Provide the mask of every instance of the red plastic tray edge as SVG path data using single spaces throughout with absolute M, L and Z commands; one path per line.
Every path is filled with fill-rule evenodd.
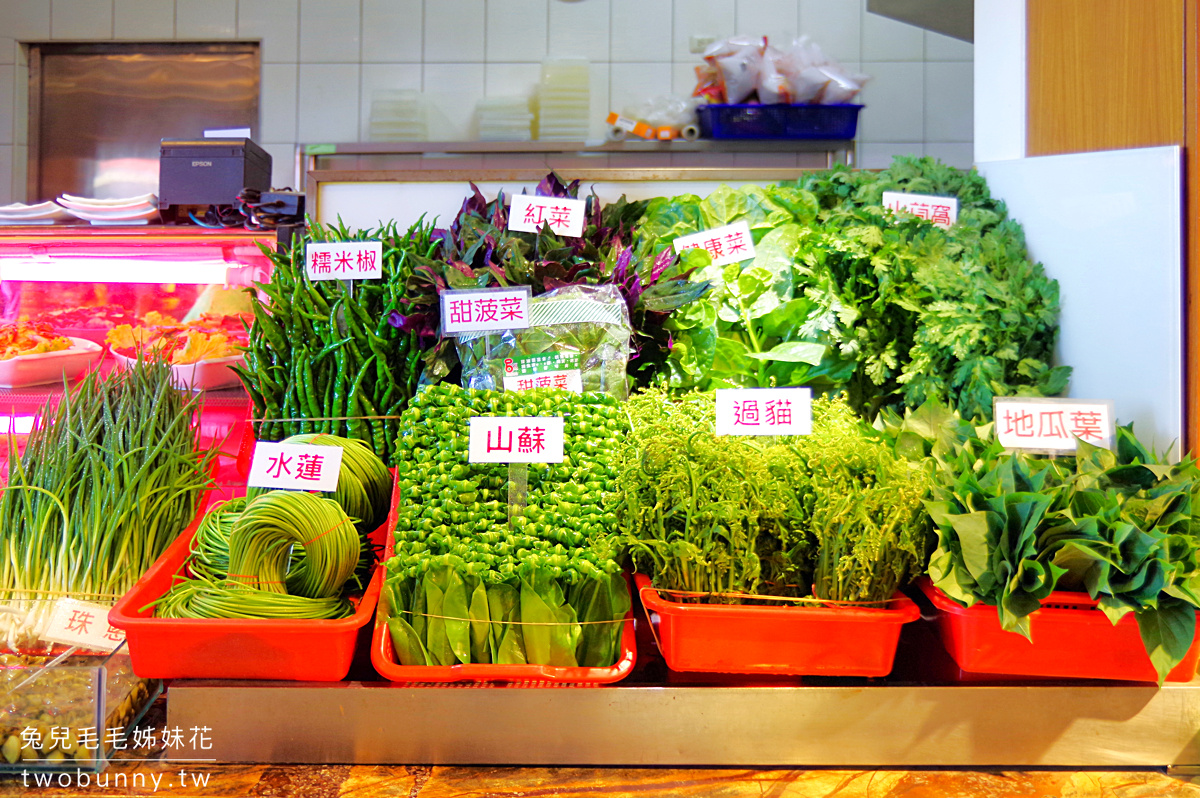
M 939 613 L 938 622 L 944 648 L 964 673 L 992 674 L 1016 677 L 1028 676 L 1070 678 L 1059 675 L 1015 669 L 1001 671 L 979 662 L 968 655 L 962 657 L 940 627 L 943 623 L 955 626 L 959 635 L 966 634 L 968 624 L 987 624 L 986 633 L 997 635 L 997 643 L 1018 645 L 1030 642 L 1020 634 L 1005 631 L 1000 627 L 995 605 L 980 604 L 964 607 L 935 586 L 927 576 L 918 579 L 916 585 L 931 601 Z M 1060 623 L 1082 626 L 1097 623 L 1097 616 L 1091 612 L 1081 612 L 1077 609 L 1060 609 L 1052 605 L 1065 605 L 1076 608 L 1092 607 L 1105 623 L 1111 625 L 1106 615 L 1097 608 L 1097 602 L 1086 593 L 1066 591 L 1054 591 L 1043 602 L 1044 606 L 1030 614 L 1031 618 L 1048 618 Z M 1166 677 L 1165 682 L 1190 682 L 1194 677 L 1200 657 L 1200 624 L 1198 624 L 1196 636 L 1184 658 Z M 1096 676 L 1080 675 L 1074 678 L 1143 681 L 1152 681 L 1138 674 Z M 1121 619 L 1117 625 L 1136 625 L 1136 620 L 1131 613 Z M 1013 640 L 998 635 L 1013 635 Z M 1147 659 L 1146 668 L 1151 667 Z
M 382 589 L 383 575 L 383 559 L 378 563 L 352 617 L 332 620 L 202 619 L 161 619 L 152 617 L 152 610 L 143 609 L 166 591 L 153 588 L 161 573 L 173 582 L 187 557 L 192 539 L 206 508 L 202 506 L 190 525 L 110 611 L 109 623 L 126 631 L 127 643 L 135 673 L 141 678 L 280 678 L 270 674 L 270 663 L 247 663 L 247 675 L 223 675 L 216 677 L 188 670 L 187 662 L 175 662 L 171 652 L 163 649 L 154 636 L 163 632 L 184 632 L 216 638 L 223 634 L 253 632 L 271 633 L 284 636 L 321 634 L 331 637 L 344 634 L 355 635 L 371 620 Z M 371 534 L 370 538 L 375 544 L 386 543 L 397 513 L 398 489 L 393 472 L 393 492 L 388 520 Z M 348 673 L 352 663 L 353 650 L 344 660 L 344 672 L 331 678 L 326 672 L 315 672 L 309 676 L 294 676 L 287 680 L 337 681 Z M 314 655 L 314 668 L 329 666 Z M 229 652 L 235 660 L 238 652 Z

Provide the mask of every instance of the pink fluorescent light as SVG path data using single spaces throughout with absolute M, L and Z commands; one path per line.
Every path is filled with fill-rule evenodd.
M 240 264 L 215 259 L 203 260 L 158 260 L 141 258 L 60 256 L 0 256 L 0 281 L 136 283 L 226 284 L 229 270 L 243 268 Z

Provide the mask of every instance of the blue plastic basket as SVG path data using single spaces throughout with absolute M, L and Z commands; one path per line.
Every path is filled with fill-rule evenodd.
M 858 115 L 863 106 L 855 104 L 816 105 L 812 104 L 711 104 L 699 106 L 697 110 L 701 137 L 716 139 L 853 139 L 856 132 Z

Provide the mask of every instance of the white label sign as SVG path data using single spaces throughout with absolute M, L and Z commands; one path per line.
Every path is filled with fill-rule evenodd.
M 564 421 L 561 416 L 551 417 L 473 417 L 469 419 L 469 463 L 555 463 L 564 461 Z
M 894 211 L 901 210 L 911 213 L 936 225 L 948 228 L 957 221 L 958 201 L 956 197 L 951 197 L 900 192 L 885 192 L 881 195 L 884 207 Z
M 677 238 L 673 243 L 674 249 L 677 254 L 689 249 L 705 249 L 711 254 L 713 265 L 720 266 L 753 258 L 755 254 L 753 240 L 747 223 L 743 221 L 729 225 Z
M 716 389 L 716 435 L 806 435 L 811 433 L 812 425 L 811 392 L 809 388 L 754 388 L 748 389 Z
M 280 443 L 260 441 L 256 442 L 247 485 L 272 489 L 334 491 L 337 487 L 343 451 L 341 446 L 330 446 Z
M 532 289 L 528 286 L 519 286 L 509 289 L 449 290 L 440 293 L 442 336 L 450 336 L 463 333 L 529 328 L 530 324 L 529 303 Z
M 55 601 L 50 617 L 39 634 L 45 640 L 97 651 L 113 651 L 125 640 L 125 632 L 109 625 L 108 619 L 109 607 L 64 597 Z
M 567 237 L 582 237 L 586 212 L 586 200 L 536 196 L 521 194 L 513 195 L 508 217 L 508 230 L 536 233 L 540 232 L 547 224 L 555 235 Z
M 995 428 L 998 441 L 1008 449 L 1020 449 L 1041 452 L 1075 452 L 1077 440 L 1083 440 L 1090 444 L 1104 448 L 1112 448 L 1115 436 L 1115 422 L 1112 402 L 1105 400 L 1098 401 L 1044 398 L 996 397 L 994 401 Z
M 325 280 L 381 279 L 382 275 L 382 243 L 378 241 L 364 241 L 366 242 L 310 243 L 306 245 L 306 273 L 310 280 L 318 281 Z

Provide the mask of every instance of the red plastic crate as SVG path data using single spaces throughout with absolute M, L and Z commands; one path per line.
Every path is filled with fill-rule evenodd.
M 141 678 L 266 679 L 308 681 L 340 681 L 349 673 L 361 632 L 366 629 L 375 610 L 383 582 L 382 563 L 377 566 L 351 617 L 333 620 L 198 619 L 165 619 L 152 617 L 153 609 L 146 607 L 164 594 L 176 580 L 187 558 L 198 518 L 115 606 L 108 617 L 112 625 L 125 630 L 134 671 Z M 394 485 L 389 519 L 370 535 L 371 542 L 382 548 L 394 524 L 398 496 Z
M 662 599 L 646 575 L 635 574 L 637 588 L 645 609 L 658 615 L 657 639 L 663 658 L 672 670 L 723 673 L 847 676 L 885 676 L 891 671 L 902 625 L 920 617 L 917 605 L 899 594 L 889 602 L 888 608 L 823 607 L 687 604 Z
M 978 604 L 966 609 L 933 585 L 927 577 L 917 583 L 937 609 L 937 622 L 943 645 L 959 667 L 966 672 L 1004 675 L 1157 682 L 1157 675 L 1143 646 L 1135 617 L 1130 612 L 1115 626 L 1087 593 L 1056 591 L 1042 602 L 1043 606 L 1029 616 L 1033 642 L 1019 634 L 1001 629 L 996 606 Z M 1200 638 L 1198 634 L 1181 663 L 1168 674 L 1166 681 L 1187 683 L 1194 677 L 1200 657 Z

